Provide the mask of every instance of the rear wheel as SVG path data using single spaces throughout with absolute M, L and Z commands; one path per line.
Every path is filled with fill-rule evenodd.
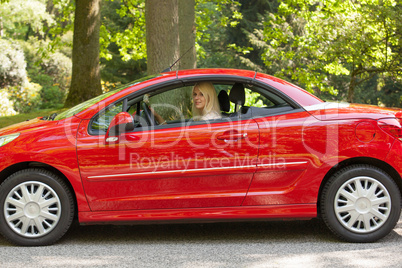
M 74 204 L 71 192 L 63 180 L 47 170 L 39 169 L 26 169 L 12 175 L 3 182 L 0 187 L 0 207 L 2 211 L 0 218 L 0 231 L 6 239 L 18 245 L 29 246 L 40 246 L 52 244 L 62 237 L 69 228 L 72 222 L 74 214 Z
M 375 167 L 367 165 L 355 165 L 343 169 L 335 173 L 327 183 L 323 191 L 321 198 L 321 214 L 326 224 L 332 232 L 342 239 L 351 242 L 373 242 L 387 235 L 395 226 L 400 217 L 401 209 L 400 193 L 397 186 L 387 173 Z

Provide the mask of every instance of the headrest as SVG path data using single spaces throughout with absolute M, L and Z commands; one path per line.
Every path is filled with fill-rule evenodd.
M 239 105 L 243 106 L 245 102 L 245 90 L 243 84 L 239 83 L 235 83 L 230 91 L 229 96 L 229 100 L 234 103 Z
M 225 90 L 221 90 L 218 95 L 218 99 L 220 106 L 221 111 L 228 112 L 230 111 L 230 104 L 229 97 L 226 91 Z

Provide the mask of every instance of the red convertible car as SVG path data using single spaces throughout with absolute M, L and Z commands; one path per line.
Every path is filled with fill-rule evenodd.
M 402 184 L 402 110 L 343 103 L 327 103 L 298 87 L 275 77 L 253 71 L 226 69 L 198 69 L 163 73 L 134 82 L 85 102 L 60 114 L 31 120 L 0 129 L 0 233 L 14 244 L 32 246 L 47 245 L 55 242 L 64 235 L 76 217 L 81 224 L 140 224 L 160 222 L 210 222 L 243 220 L 302 219 L 321 218 L 332 232 L 341 239 L 352 242 L 372 242 L 382 238 L 392 231 L 400 216 Z M 209 119 L 195 118 L 192 109 L 192 92 L 194 85 L 203 82 L 212 82 L 219 100 L 219 118 Z

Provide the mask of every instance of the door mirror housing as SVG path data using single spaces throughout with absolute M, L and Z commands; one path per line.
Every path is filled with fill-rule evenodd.
M 121 112 L 116 115 L 113 118 L 110 124 L 106 133 L 105 142 L 108 143 L 118 142 L 120 134 L 128 131 L 132 131 L 134 128 L 134 120 L 132 116 L 127 112 Z

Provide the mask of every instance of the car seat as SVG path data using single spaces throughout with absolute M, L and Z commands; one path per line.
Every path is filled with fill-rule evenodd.
M 235 104 L 235 112 L 230 115 L 232 117 L 240 117 L 242 113 L 242 111 L 239 111 L 240 107 L 243 107 L 245 103 L 245 90 L 243 84 L 239 83 L 235 83 L 232 87 L 229 94 L 229 100 Z
M 222 116 L 229 116 L 228 112 L 230 111 L 230 104 L 229 97 L 226 91 L 225 90 L 221 90 L 218 95 L 218 99 L 221 111 L 222 111 Z

